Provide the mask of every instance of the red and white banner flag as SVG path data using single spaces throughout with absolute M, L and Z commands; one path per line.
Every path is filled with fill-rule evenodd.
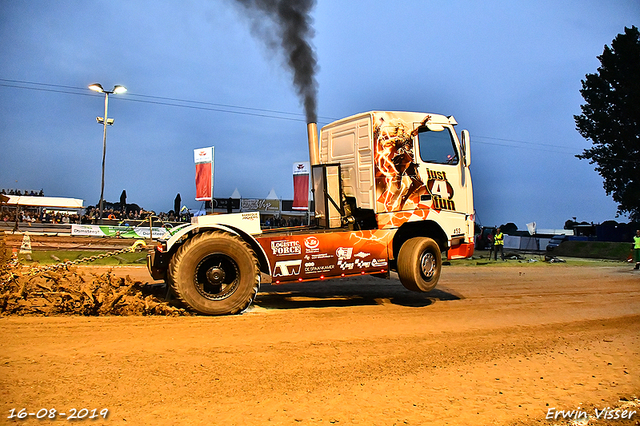
M 293 164 L 293 172 L 294 196 L 292 210 L 301 210 L 308 211 L 309 181 L 310 167 L 309 162 L 298 162 Z
M 196 172 L 195 176 L 196 182 L 196 201 L 211 201 L 213 197 L 213 180 L 214 166 L 213 168 L 214 150 L 213 146 L 194 150 L 194 159 L 196 167 Z

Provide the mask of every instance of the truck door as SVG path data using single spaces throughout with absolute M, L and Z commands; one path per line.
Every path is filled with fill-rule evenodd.
M 431 208 L 440 211 L 447 211 L 465 214 L 467 210 L 467 180 L 470 187 L 470 181 L 466 175 L 466 171 L 461 159 L 460 146 L 452 126 L 428 123 L 424 125 L 417 124 L 416 149 L 415 157 L 418 163 L 418 173 L 428 190 L 428 194 L 422 195 L 421 200 L 431 198 Z

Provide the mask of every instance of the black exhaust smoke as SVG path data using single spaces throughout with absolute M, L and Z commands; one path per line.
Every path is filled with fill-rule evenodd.
M 317 123 L 317 93 L 318 87 L 316 79 L 317 61 L 315 53 L 309 41 L 314 34 L 310 12 L 316 4 L 315 0 L 236 0 L 248 13 L 252 21 L 252 31 L 255 36 L 265 41 L 267 47 L 273 50 L 280 50 L 284 53 L 286 65 L 293 73 L 293 82 L 297 93 L 304 107 L 307 123 Z

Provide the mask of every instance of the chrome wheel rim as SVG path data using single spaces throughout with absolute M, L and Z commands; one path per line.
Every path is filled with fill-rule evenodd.
M 421 256 L 420 263 L 420 269 L 421 273 L 426 280 L 430 280 L 434 277 L 436 270 L 436 260 L 434 255 L 430 252 L 426 252 Z

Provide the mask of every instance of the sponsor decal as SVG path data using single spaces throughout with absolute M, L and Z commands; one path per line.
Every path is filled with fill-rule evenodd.
M 373 267 L 381 267 L 387 265 L 387 261 L 383 259 L 382 260 L 378 259 L 374 259 L 370 261 L 366 261 L 357 257 L 354 262 L 350 262 L 343 260 L 338 260 L 338 266 L 343 270 L 363 269 L 367 269 Z
M 298 255 L 302 252 L 300 243 L 299 241 L 283 240 L 277 241 L 271 241 L 271 248 L 273 252 L 273 255 L 278 256 Z
M 73 224 L 71 230 L 71 235 L 76 236 L 103 236 L 125 238 L 149 238 L 153 237 L 154 239 L 160 238 L 168 231 L 164 228 L 154 227 L 152 229 L 153 236 L 151 235 L 148 227 L 115 226 L 83 225 L 79 225 Z
M 299 260 L 279 261 L 275 263 L 273 277 L 286 276 L 299 275 L 301 267 L 302 261 L 300 258 Z
M 380 267 L 387 266 L 388 262 L 387 263 L 386 259 L 373 259 L 371 262 L 371 266 L 376 267 Z
M 71 235 L 94 235 L 105 236 L 104 232 L 98 226 L 88 225 L 72 225 L 72 230 Z
M 371 262 L 369 261 L 364 261 L 360 259 L 355 259 L 355 263 L 354 261 L 356 268 L 358 268 L 363 269 L 368 268 L 371 266 Z
M 332 264 L 328 265 L 316 265 L 315 262 L 306 262 L 305 265 L 305 273 L 308 274 L 325 274 L 329 272 L 334 269 L 335 265 Z
M 338 261 L 338 265 L 343 271 L 348 270 L 353 270 L 355 265 L 355 263 L 353 262 L 348 262 L 342 259 Z
M 355 254 L 354 257 L 359 257 L 357 258 L 363 259 L 369 256 L 371 254 L 369 253 L 363 252 L 359 252 Z
M 241 201 L 241 209 L 247 211 L 247 210 L 260 211 L 280 211 L 280 200 L 256 199 L 246 199 L 242 198 Z
M 338 247 L 336 251 L 336 256 L 337 256 L 339 260 L 347 260 L 351 259 L 353 250 L 354 249 L 350 247 L 348 248 L 342 247 Z
M 319 248 L 320 242 L 318 238 L 314 236 L 310 236 L 305 239 L 304 243 L 306 250 L 307 253 L 317 253 L 319 252 Z
M 337 265 L 343 270 L 352 270 L 356 264 L 353 262 L 349 262 L 352 256 L 353 248 L 338 247 L 336 251 L 336 255 L 338 259 Z
M 335 257 L 333 255 L 326 253 L 318 253 L 320 254 L 315 254 L 307 255 L 306 254 L 305 259 L 308 260 L 327 259 Z
M 352 257 L 353 251 L 353 247 L 338 247 L 336 250 L 336 255 L 338 259 L 337 265 L 340 269 L 345 270 L 350 270 L 354 268 L 354 262 L 348 262 Z M 330 265 L 332 270 L 334 265 Z

